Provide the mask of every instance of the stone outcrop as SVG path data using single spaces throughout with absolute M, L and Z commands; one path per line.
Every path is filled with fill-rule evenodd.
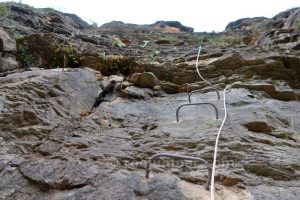
M 11 8 L 8 16 L 1 20 L 0 24 L 13 36 L 19 37 L 21 35 L 26 35 L 34 33 L 45 32 L 52 32 L 66 34 L 71 35 L 78 32 L 83 29 L 89 27 L 89 24 L 77 16 L 73 14 L 63 13 L 50 8 L 40 9 L 34 9 L 27 5 L 11 2 L 7 3 L 3 3 L 0 5 L 5 5 Z
M 0 61 L 0 73 L 11 71 L 18 68 L 19 67 L 18 62 L 17 62 L 15 57 L 16 51 L 16 42 L 10 38 L 8 34 L 4 31 L 4 29 L 0 27 L 0 56 L 1 54 Z
M 149 72 L 146 72 L 142 73 L 136 73 L 130 76 L 129 81 L 140 87 L 153 89 L 155 87 L 153 86 L 159 85 L 159 81 L 153 73 Z
M 253 18 L 245 18 L 239 19 L 233 22 L 230 22 L 225 28 L 225 30 L 236 30 L 245 29 L 249 29 L 249 27 L 251 28 L 252 26 L 258 23 L 263 21 L 264 20 L 268 18 L 262 17 L 255 17 Z

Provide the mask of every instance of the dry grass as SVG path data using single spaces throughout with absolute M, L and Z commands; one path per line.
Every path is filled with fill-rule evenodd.
M 85 106 L 83 110 L 80 112 L 80 116 L 83 117 L 85 117 L 91 114 L 91 110 L 92 109 L 88 108 L 88 106 Z

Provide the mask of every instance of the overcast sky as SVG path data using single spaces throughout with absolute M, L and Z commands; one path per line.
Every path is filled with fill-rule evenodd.
M 150 24 L 160 20 L 175 20 L 179 21 L 183 24 L 195 28 L 195 31 L 222 31 L 229 22 L 240 18 L 261 16 L 272 17 L 276 14 L 287 9 L 300 6 L 300 0 L 204 0 L 121 0 L 22 0 L 22 2 L 38 8 L 45 7 L 51 7 L 59 10 L 63 12 L 75 13 L 88 22 L 96 21 L 99 25 L 115 20 L 129 23 L 144 24 Z

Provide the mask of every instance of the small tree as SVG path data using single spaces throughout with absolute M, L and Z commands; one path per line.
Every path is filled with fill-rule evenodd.
M 98 26 L 97 22 L 93 21 L 91 24 L 91 25 L 93 28 L 97 28 Z

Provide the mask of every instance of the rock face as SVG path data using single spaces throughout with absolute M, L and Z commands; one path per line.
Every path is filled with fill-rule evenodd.
M 19 66 L 15 58 L 16 48 L 16 42 L 10 38 L 8 34 L 0 27 L 0 55 L 1 53 L 0 62 L 0 73 L 7 72 L 5 71 L 10 71 L 15 69 Z
M 264 20 L 268 18 L 262 17 L 255 17 L 253 18 L 245 18 L 239 19 L 233 22 L 230 22 L 225 28 L 225 30 L 230 30 L 243 29 L 247 29 L 247 27 L 250 27 L 258 23 L 263 21 Z
M 234 22 L 230 22 L 226 27 L 226 30 L 246 30 L 252 32 L 253 35 L 252 42 L 259 46 L 268 47 L 278 44 L 283 43 L 291 43 L 299 41 L 299 32 L 300 24 L 299 26 L 300 16 L 300 8 L 293 8 L 278 14 L 272 18 L 268 19 L 259 17 L 260 18 L 248 18 L 240 19 Z M 294 47 L 290 45 L 281 45 L 280 47 L 283 49 L 291 49 Z M 256 38 L 258 34 L 260 37 Z
M 210 192 L 205 189 L 208 178 L 207 166 L 201 162 L 177 160 L 166 158 L 153 159 L 149 179 L 145 178 L 146 165 L 149 158 L 158 153 L 168 153 L 201 158 L 212 164 L 215 140 L 224 115 L 222 90 L 227 84 L 226 99 L 228 117 L 220 137 L 216 171 L 216 199 L 279 199 L 298 200 L 300 183 L 299 163 L 300 147 L 300 122 L 299 118 L 300 76 L 299 32 L 293 21 L 298 15 L 298 9 L 287 10 L 271 19 L 242 19 L 232 23 L 224 33 L 193 33 L 176 22 L 159 22 L 155 26 L 147 25 L 143 26 L 114 22 L 98 27 L 90 27 L 75 15 L 62 13 L 49 9 L 34 9 L 25 5 L 13 3 L 12 12 L 0 22 L 4 30 L 0 30 L 1 62 L 14 62 L 17 57 L 21 67 L 1 64 L 0 91 L 0 199 L 193 199 L 210 199 Z M 177 108 L 183 104 L 188 104 L 188 91 L 200 90 L 190 95 L 192 103 L 209 102 L 215 105 L 220 116 L 217 120 L 213 108 L 203 104 L 183 106 L 178 112 L 178 123 L 176 117 Z M 198 76 L 195 68 L 199 43 L 203 46 L 198 63 L 200 74 L 220 91 L 221 101 L 210 86 Z M 101 104 L 91 109 L 104 88 L 111 82 L 116 84 L 101 99 Z M 10 32 L 14 26 L 16 32 Z
M 40 70 L 13 74 L 1 79 L 1 128 L 0 133 L 1 141 L 1 198 L 35 198 L 64 198 L 97 199 L 100 195 L 104 199 L 113 199 L 124 198 L 128 199 L 174 197 L 174 199 L 207 199 L 209 194 L 203 187 L 207 177 L 207 172 L 200 163 L 191 164 L 177 163 L 171 166 L 166 163 L 173 162 L 165 160 L 166 165 L 154 162 L 149 180 L 144 179 L 144 166 L 148 157 L 158 152 L 177 153 L 183 155 L 197 156 L 200 150 L 202 159 L 210 160 L 214 146 L 214 136 L 221 121 L 215 120 L 210 108 L 185 108 L 180 113 L 180 123 L 176 123 L 174 117 L 176 107 L 182 103 L 182 99 L 187 99 L 187 94 L 178 94 L 144 100 L 133 101 L 123 98 L 111 103 L 104 103 L 89 115 L 80 118 L 80 113 L 93 103 L 99 83 L 96 78 L 96 72 L 88 69 L 76 69 L 65 73 L 55 70 Z M 279 196 L 283 194 L 288 195 L 289 199 L 297 199 L 298 167 L 299 144 L 288 137 L 296 137 L 291 132 L 291 119 L 295 130 L 300 129 L 300 123 L 297 119 L 298 101 L 288 102 L 263 98 L 257 93 L 251 93 L 246 89 L 233 89 L 228 92 L 228 108 L 233 114 L 228 122 L 221 138 L 220 149 L 219 154 L 220 162 L 224 162 L 218 169 L 220 176 L 217 180 L 218 188 L 231 197 L 235 195 L 242 196 L 246 200 L 248 195 L 259 196 L 266 190 L 260 187 L 272 180 L 273 188 L 280 187 L 286 189 L 280 192 L 273 191 L 270 195 Z M 210 92 L 205 94 L 196 94 L 193 99 L 202 102 L 211 99 L 215 101 L 215 93 Z M 231 185 L 231 180 L 235 180 L 235 184 L 243 186 L 247 190 L 225 188 L 221 185 Z M 295 188 L 283 186 L 291 180 L 295 181 Z M 281 137 L 270 134 L 280 131 L 286 135 Z M 222 101 L 215 104 L 221 109 Z M 273 128 L 265 130 L 268 126 Z M 129 86 L 128 91 L 132 91 Z M 223 169 L 226 173 L 222 174 Z
M 1 5 L 9 7 L 10 9 L 9 15 L 5 18 L 1 20 L 0 24 L 8 31 L 14 36 L 18 37 L 21 35 L 28 35 L 28 34 L 51 31 L 52 32 L 66 34 L 70 34 L 78 32 L 83 29 L 89 27 L 88 23 L 84 21 L 77 16 L 73 14 L 69 14 L 60 12 L 53 9 L 48 8 L 44 9 L 33 9 L 29 6 L 22 4 L 13 3 L 13 2 L 11 3 L 2 3 Z

